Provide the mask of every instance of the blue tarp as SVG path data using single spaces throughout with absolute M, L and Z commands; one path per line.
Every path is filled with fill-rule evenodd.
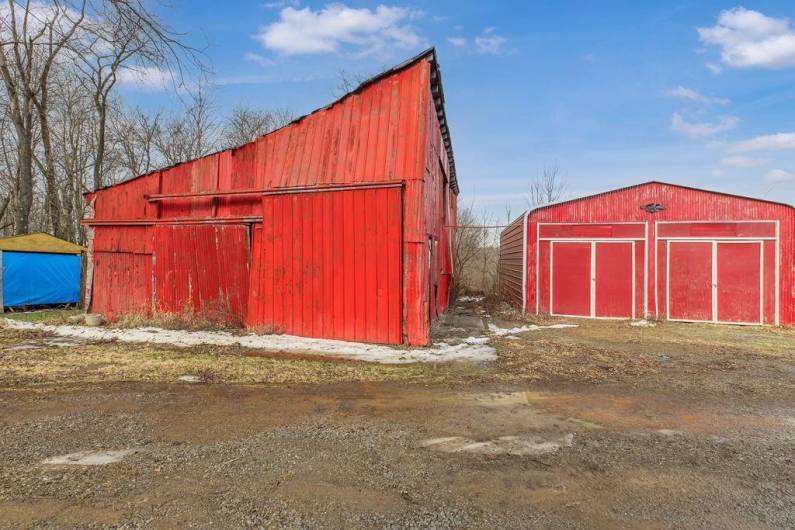
M 8 307 L 76 303 L 80 301 L 81 255 L 3 251 L 2 258 L 3 306 Z

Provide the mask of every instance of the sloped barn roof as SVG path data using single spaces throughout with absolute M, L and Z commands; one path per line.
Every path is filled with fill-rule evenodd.
M 459 190 L 451 139 L 444 106 L 445 101 L 440 70 L 437 59 L 435 48 L 429 48 L 414 57 L 376 75 L 364 81 L 356 88 L 329 104 L 314 110 L 307 114 L 297 118 L 280 128 L 262 135 L 253 141 L 243 145 L 229 148 L 192 160 L 187 160 L 171 166 L 163 167 L 118 183 L 102 187 L 84 194 L 89 195 L 95 192 L 110 188 L 144 177 L 171 169 L 194 161 L 213 157 L 221 153 L 237 150 L 256 143 L 259 139 L 280 134 L 286 129 L 293 127 L 308 118 L 346 101 L 353 96 L 358 95 L 368 87 L 384 79 L 408 69 L 421 61 L 426 60 L 431 64 L 430 75 L 431 93 L 439 124 L 444 149 L 449 161 L 450 187 L 457 194 Z
M 46 253 L 67 254 L 80 254 L 86 251 L 85 247 L 61 239 L 45 233 L 32 233 L 32 234 L 13 236 L 4 238 L 0 238 L 0 250 L 5 251 Z

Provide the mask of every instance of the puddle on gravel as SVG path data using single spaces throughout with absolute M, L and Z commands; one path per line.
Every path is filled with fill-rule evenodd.
M 562 437 L 550 440 L 537 436 L 504 436 L 488 440 L 480 441 L 460 436 L 435 438 L 424 440 L 420 445 L 425 448 L 448 453 L 470 453 L 490 455 L 536 456 L 556 452 L 562 447 L 570 447 L 573 443 L 574 435 L 570 433 Z
M 42 463 L 46 465 L 68 465 L 91 466 L 104 465 L 119 462 L 125 457 L 136 452 L 136 449 L 125 449 L 123 450 L 91 451 L 82 451 L 45 459 Z

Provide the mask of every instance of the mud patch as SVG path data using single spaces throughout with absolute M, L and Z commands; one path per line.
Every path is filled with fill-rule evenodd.
M 32 351 L 50 348 L 63 348 L 79 346 L 87 343 L 88 341 L 80 339 L 67 337 L 55 337 L 51 338 L 48 338 L 30 341 L 21 342 L 14 345 L 3 348 L 4 350 L 11 351 L 25 351 L 30 350 Z
M 119 462 L 127 456 L 136 452 L 136 449 L 126 449 L 122 450 L 92 451 L 81 451 L 77 452 L 45 459 L 41 464 L 50 465 L 64 465 L 93 466 L 104 465 Z

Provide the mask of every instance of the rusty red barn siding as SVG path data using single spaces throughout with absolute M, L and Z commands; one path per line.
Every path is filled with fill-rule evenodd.
M 716 267 L 720 267 L 715 274 L 739 277 L 742 271 L 723 270 L 728 263 L 742 260 L 730 258 L 740 247 L 729 249 L 724 244 L 754 241 L 760 248 L 755 254 L 761 261 L 755 272 L 761 279 L 759 288 L 747 281 L 745 289 L 759 294 L 761 302 L 759 321 L 765 324 L 795 324 L 795 272 L 792 267 L 795 256 L 795 210 L 789 205 L 657 182 L 650 182 L 540 208 L 529 212 L 527 236 L 526 310 L 530 312 L 558 312 L 550 305 L 551 297 L 549 275 L 555 243 L 575 240 L 590 241 L 635 242 L 635 317 L 648 316 L 674 319 L 667 304 L 672 295 L 665 279 L 670 267 L 676 268 L 680 254 L 673 255 L 673 266 L 668 256 L 669 241 L 676 241 L 675 251 L 688 250 L 687 241 L 716 242 L 714 251 Z M 709 290 L 717 290 L 708 308 L 717 312 L 726 310 L 720 301 L 732 296 L 739 302 L 738 294 L 725 291 L 720 299 L 721 290 L 728 288 L 729 282 L 723 280 L 721 287 L 705 286 L 701 298 L 709 296 Z M 664 208 L 652 213 L 642 207 L 657 204 Z M 745 322 L 735 315 L 738 322 Z
M 241 298 L 235 291 L 262 287 L 262 265 L 251 259 L 269 245 L 261 240 L 273 226 L 263 225 L 263 219 L 272 219 L 271 207 L 283 207 L 287 199 L 263 196 L 266 192 L 276 190 L 298 194 L 308 188 L 320 194 L 336 194 L 339 187 L 362 188 L 353 195 L 366 197 L 360 216 L 355 219 L 354 244 L 369 233 L 380 234 L 381 228 L 368 225 L 368 218 L 380 219 L 380 194 L 394 195 L 388 186 L 399 185 L 399 252 L 395 255 L 393 238 L 386 244 L 389 263 L 382 264 L 391 279 L 399 268 L 398 293 L 389 292 L 389 323 L 376 319 L 377 328 L 361 340 L 428 344 L 430 322 L 446 307 L 452 274 L 451 227 L 454 223 L 458 188 L 443 103 L 440 75 L 434 50 L 429 51 L 369 81 L 343 98 L 249 144 L 164 169 L 86 195 L 94 210 L 94 218 L 84 221 L 95 228 L 94 252 L 127 253 L 150 257 L 153 263 L 150 310 L 177 310 L 185 301 L 202 307 L 212 295 L 227 299 L 243 320 L 262 326 L 284 327 L 310 336 L 351 337 L 326 325 L 327 300 L 302 306 L 301 323 L 281 321 L 265 309 L 269 302 Z M 291 272 L 304 271 L 303 252 L 315 252 L 312 226 L 325 216 L 313 211 L 316 201 L 296 198 L 302 216 L 302 243 L 295 251 Z M 115 284 L 106 284 L 96 276 L 92 309 L 101 312 L 118 312 L 121 305 L 110 300 L 128 298 L 133 286 L 122 277 Z M 239 251 L 222 261 L 235 270 L 224 281 L 212 279 L 226 236 L 238 241 L 241 226 L 248 230 L 248 246 L 229 243 Z M 216 245 L 206 246 L 209 235 L 196 225 L 228 226 L 228 230 L 213 229 L 221 239 Z M 295 287 L 285 278 L 281 293 L 291 295 Z M 378 295 L 379 284 L 370 282 L 366 296 Z M 230 261 L 246 261 L 248 282 L 242 281 L 243 267 Z M 168 237 L 178 234 L 194 234 L 177 241 Z M 254 251 L 244 258 L 241 248 Z M 330 256 L 319 263 L 333 263 Z M 283 232 L 293 225 L 282 224 Z M 193 282 L 203 283 L 197 291 Z M 176 281 L 160 281 L 163 276 Z

